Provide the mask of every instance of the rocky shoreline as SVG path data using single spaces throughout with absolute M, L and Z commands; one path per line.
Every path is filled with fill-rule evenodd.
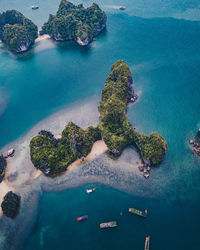
M 200 156 L 200 128 L 199 128 L 197 133 L 195 137 L 195 139 L 190 139 L 189 144 L 192 145 L 193 149 L 193 151 L 194 151 L 196 155 Z

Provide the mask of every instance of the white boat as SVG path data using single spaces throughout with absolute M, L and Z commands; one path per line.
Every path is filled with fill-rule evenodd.
M 120 6 L 119 9 L 121 10 L 125 10 L 127 8 L 124 6 Z
M 87 188 L 86 193 L 89 194 L 96 190 L 96 188 L 92 188 L 94 189 L 88 189 Z
M 14 155 L 15 150 L 12 148 L 7 151 L 7 156 L 9 157 Z
M 35 9 L 39 9 L 39 6 L 35 5 L 31 6 L 31 7 L 34 11 Z

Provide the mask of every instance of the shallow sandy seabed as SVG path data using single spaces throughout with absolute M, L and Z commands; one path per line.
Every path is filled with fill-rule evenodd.
M 51 39 L 50 38 L 50 36 L 46 34 L 39 36 L 38 37 L 35 41 L 35 43 L 37 43 L 43 40 Z
M 101 166 L 103 161 L 107 160 L 110 167 L 114 162 L 118 171 L 122 168 L 124 172 L 126 168 L 125 165 L 128 165 L 131 171 L 139 173 L 135 159 L 139 161 L 137 153 L 133 154 L 130 159 L 126 162 L 123 159 L 123 155 L 117 160 L 113 160 L 104 155 L 101 164 L 98 160 L 101 155 L 107 151 L 107 147 L 103 141 L 99 141 L 94 144 L 91 153 L 86 157 L 84 162 L 77 160 L 69 166 L 68 170 L 60 176 L 53 179 L 43 176 L 40 170 L 36 170 L 30 160 L 29 143 L 32 137 L 36 135 L 41 129 L 46 129 L 57 135 L 61 134 L 67 122 L 72 121 L 76 123 L 84 129 L 90 125 L 97 125 L 98 121 L 98 113 L 97 109 L 98 101 L 96 97 L 89 102 L 81 102 L 81 107 L 79 103 L 75 103 L 72 107 L 66 108 L 59 111 L 35 125 L 29 132 L 19 139 L 5 146 L 1 151 L 5 154 L 10 147 L 15 148 L 15 156 L 8 159 L 7 163 L 6 180 L 0 184 L 0 202 L 7 191 L 12 190 L 19 192 L 23 200 L 24 193 L 32 190 L 45 189 L 50 190 L 68 188 L 71 186 L 75 186 L 92 181 L 100 181 L 103 176 L 102 181 L 109 171 L 103 168 L 99 169 L 98 170 L 97 165 Z M 125 154 L 130 154 L 129 150 L 134 151 L 130 149 L 128 149 Z M 111 182 L 112 183 L 115 177 L 111 177 Z M 68 181 L 66 186 L 65 182 L 66 178 Z M 104 179 L 103 183 L 107 184 Z M 37 186 L 35 183 L 37 179 Z M 114 172 L 111 174 L 114 176 Z M 120 163 L 124 162 L 123 165 Z M 112 166 L 112 171 L 114 171 Z M 25 188 L 23 193 L 22 191 Z
M 1 242 L 7 242 L 8 236 L 12 235 L 16 247 L 18 236 L 21 240 L 34 222 L 33 217 L 37 214 L 38 199 L 42 191 L 58 191 L 80 186 L 85 184 L 96 183 L 107 185 L 132 194 L 140 196 L 153 196 L 152 187 L 156 185 L 152 181 L 144 179 L 138 169 L 138 165 L 140 161 L 139 155 L 134 148 L 126 148 L 118 159 L 113 160 L 106 154 L 107 148 L 103 141 L 97 141 L 93 146 L 92 150 L 83 163 L 78 160 L 73 163 L 73 165 L 68 168 L 66 172 L 53 179 L 45 176 L 38 170 L 36 170 L 30 160 L 30 155 L 29 144 L 32 137 L 36 135 L 42 129 L 50 130 L 54 135 L 60 135 L 67 122 L 72 121 L 84 129 L 91 125 L 95 126 L 98 124 L 99 116 L 98 109 L 99 97 L 95 97 L 85 101 L 78 102 L 71 106 L 63 109 L 51 115 L 37 124 L 23 136 L 17 140 L 5 146 L 1 151 L 5 154 L 10 147 L 15 148 L 15 156 L 8 159 L 5 181 L 0 186 L 0 200 L 3 196 L 10 189 L 21 195 L 21 205 L 19 214 L 14 221 L 4 216 L 1 217 L 0 230 L 0 250 L 1 248 Z M 9 244 L 8 249 L 12 249 Z M 23 221 L 23 226 L 21 225 Z

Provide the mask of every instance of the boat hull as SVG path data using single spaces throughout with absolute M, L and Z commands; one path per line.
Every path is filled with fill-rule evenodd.
M 146 237 L 145 241 L 145 245 L 144 250 L 149 250 L 150 248 L 150 236 Z
M 110 228 L 117 227 L 117 222 L 116 221 L 112 221 L 112 222 L 101 223 L 100 226 L 101 229 L 106 228 Z
M 147 210 L 144 211 L 138 210 L 134 208 L 129 208 L 129 212 L 144 218 L 148 217 L 147 216 Z
M 83 215 L 85 216 L 78 217 L 77 220 L 78 221 L 82 221 L 88 219 L 88 215 Z

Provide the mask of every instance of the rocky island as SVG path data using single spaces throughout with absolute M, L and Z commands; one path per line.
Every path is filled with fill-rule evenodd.
M 200 156 L 200 127 L 195 137 L 195 140 L 191 139 L 189 142 L 192 146 L 193 147 L 193 151 L 199 156 Z
M 135 131 L 126 116 L 127 104 L 137 99 L 137 96 L 133 90 L 133 81 L 131 73 L 128 67 L 124 61 L 120 60 L 111 67 L 111 72 L 106 80 L 105 86 L 102 92 L 99 108 L 100 116 L 98 127 L 88 127 L 85 131 L 70 121 L 63 131 L 60 139 L 56 139 L 52 133 L 44 130 L 40 131 L 38 135 L 32 138 L 30 145 L 31 160 L 35 167 L 41 170 L 44 174 L 52 177 L 66 170 L 69 165 L 76 160 L 86 156 L 90 151 L 94 142 L 98 140 L 103 139 L 107 146 L 110 154 L 116 157 L 120 156 L 123 149 L 127 146 L 134 146 L 138 149 L 145 168 L 151 165 L 159 164 L 162 160 L 167 149 L 167 143 L 160 135 L 155 132 L 149 136 Z
M 79 45 L 84 46 L 88 45 L 93 39 L 95 37 L 105 28 L 107 18 L 105 12 L 100 9 L 98 5 L 94 3 L 88 8 L 84 8 L 82 4 L 80 4 L 77 6 L 65 0 L 61 0 L 58 10 L 56 15 L 50 15 L 48 21 L 42 26 L 42 30 L 40 31 L 40 35 L 48 34 L 52 38 L 57 41 L 76 41 Z
M 30 144 L 31 156 L 31 160 L 36 168 L 40 169 L 43 173 L 49 176 L 54 176 L 61 172 L 65 171 L 68 166 L 77 159 L 86 156 L 91 150 L 93 143 L 101 138 L 100 132 L 98 128 L 88 127 L 85 131 L 78 126 L 71 122 L 69 122 L 63 131 L 60 139 L 56 139 L 52 133 L 44 130 L 40 131 L 38 135 L 31 140 Z
M 99 106 L 100 118 L 99 128 L 101 131 L 102 138 L 108 146 L 110 153 L 115 156 L 119 156 L 124 148 L 129 145 L 133 145 L 137 147 L 140 153 L 142 159 L 145 165 L 154 165 L 159 164 L 162 160 L 164 156 L 167 149 L 167 144 L 165 140 L 158 134 L 154 132 L 149 136 L 142 133 L 136 132 L 130 123 L 126 115 L 127 104 L 136 98 L 136 95 L 133 90 L 133 79 L 130 71 L 128 67 L 124 61 L 120 60 L 113 65 L 111 69 L 111 73 L 106 80 L 105 86 L 102 92 L 102 96 L 101 101 Z
M 35 40 L 38 36 L 38 29 L 36 25 L 22 14 L 19 12 L 15 10 L 9 10 L 0 14 L 0 40 L 14 52 L 19 53 L 27 51 L 30 47 L 32 45 L 33 45 Z
M 20 202 L 20 196 L 19 196 L 11 191 L 9 191 L 4 197 L 2 202 L 1 205 L 2 210 L 4 215 L 6 215 L 6 216 L 11 218 L 15 218 L 19 210 Z

